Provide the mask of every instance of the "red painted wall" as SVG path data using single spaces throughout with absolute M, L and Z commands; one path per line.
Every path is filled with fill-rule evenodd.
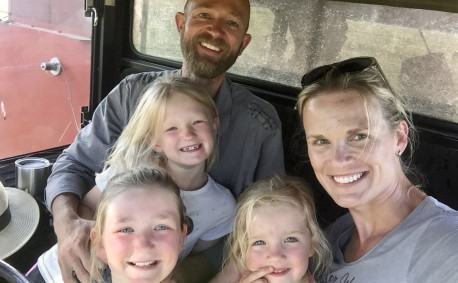
M 62 27 L 54 24 L 64 19 L 55 20 L 50 16 L 45 20 L 45 10 L 38 11 L 38 2 L 58 2 L 56 1 L 36 1 L 16 0 L 10 2 L 19 4 L 27 2 L 35 4 L 24 9 L 21 17 L 15 16 L 15 7 L 11 6 L 11 16 L 8 22 L 0 22 L 0 105 L 3 101 L 4 111 L 0 108 L 0 159 L 69 144 L 72 142 L 80 127 L 80 114 L 82 106 L 87 106 L 89 102 L 90 76 L 90 56 L 91 44 L 86 19 L 81 16 L 80 22 L 74 20 L 70 17 Z M 54 76 L 48 71 L 43 71 L 40 67 L 41 63 L 49 61 L 53 57 L 57 57 L 64 68 L 60 75 Z M 65 11 L 69 9 L 62 4 L 51 8 L 49 4 L 46 8 L 55 13 L 57 8 Z M 26 18 L 34 9 L 41 18 Z M 82 6 L 83 1 L 69 1 L 76 2 Z

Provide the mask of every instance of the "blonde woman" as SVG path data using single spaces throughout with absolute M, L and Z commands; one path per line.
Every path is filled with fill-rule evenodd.
M 319 182 L 338 205 L 348 209 L 349 213 L 337 219 L 327 230 L 327 236 L 333 251 L 334 261 L 324 282 L 458 282 L 458 212 L 439 202 L 421 191 L 409 163 L 412 152 L 414 129 L 401 97 L 391 89 L 377 61 L 370 57 L 359 57 L 316 68 L 302 77 L 303 90 L 299 95 L 297 107 L 302 118 L 310 161 Z

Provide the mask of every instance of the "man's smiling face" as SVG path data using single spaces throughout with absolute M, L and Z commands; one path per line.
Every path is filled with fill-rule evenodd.
M 192 0 L 186 5 L 184 13 L 177 13 L 176 20 L 181 39 L 181 46 L 184 59 L 184 65 L 187 72 L 192 75 L 201 78 L 212 79 L 225 72 L 234 64 L 237 58 L 249 43 L 251 36 L 245 33 L 248 27 L 249 17 L 249 3 L 245 0 Z

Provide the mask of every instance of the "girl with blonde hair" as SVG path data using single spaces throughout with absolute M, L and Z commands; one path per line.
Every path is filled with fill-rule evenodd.
M 90 272 L 91 280 L 98 282 L 104 282 L 104 275 L 107 265 L 110 269 L 112 282 L 134 282 L 163 283 L 170 282 L 172 272 L 178 260 L 178 256 L 182 249 L 187 230 L 184 218 L 185 209 L 181 199 L 179 189 L 167 173 L 157 169 L 145 167 L 127 171 L 112 178 L 108 183 L 102 195 L 100 203 L 96 211 L 95 226 L 91 231 L 91 260 L 92 264 Z
M 268 282 L 286 282 L 291 283 L 308 282 L 316 282 L 326 270 L 331 261 L 331 254 L 326 240 L 317 223 L 314 202 L 310 191 L 306 184 L 298 178 L 287 176 L 275 176 L 258 182 L 249 186 L 239 197 L 233 231 L 229 238 L 229 251 L 226 263 L 243 275 L 239 282 L 246 283 L 255 281 L 262 278 Z M 221 278 L 228 269 L 220 273 Z

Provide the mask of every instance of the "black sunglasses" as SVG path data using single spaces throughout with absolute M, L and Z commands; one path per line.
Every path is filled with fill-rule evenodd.
M 362 72 L 366 71 L 371 68 L 376 68 L 385 82 L 388 87 L 389 87 L 387 80 L 375 58 L 371 57 L 355 57 L 343 61 L 321 66 L 311 70 L 302 77 L 301 84 L 303 88 L 313 84 L 323 78 L 331 69 L 336 68 L 343 73 L 349 73 Z

